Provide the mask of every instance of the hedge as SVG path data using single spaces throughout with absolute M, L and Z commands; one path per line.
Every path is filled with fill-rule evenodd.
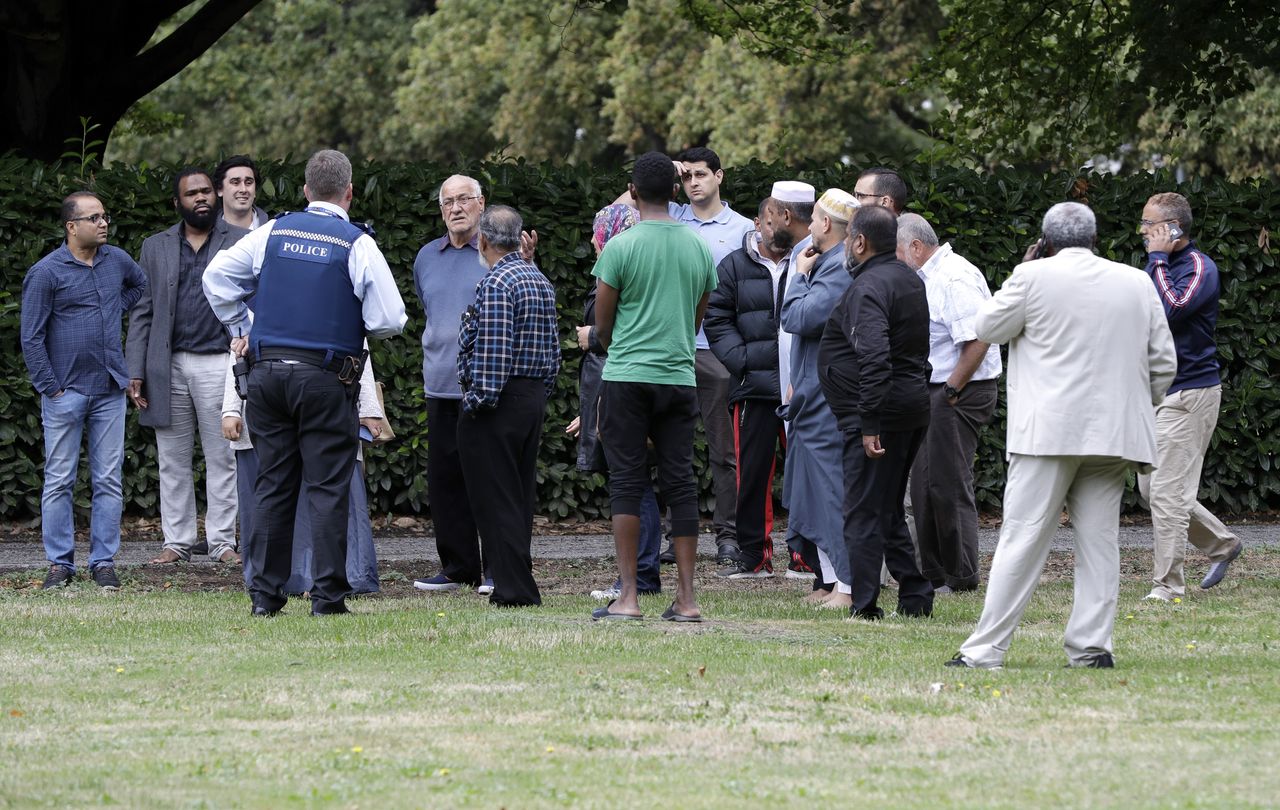
M 1280 471 L 1273 469 L 1280 398 L 1273 381 L 1280 370 L 1280 328 L 1273 314 L 1277 298 L 1275 260 L 1267 239 L 1280 217 L 1280 195 L 1271 181 L 1241 184 L 1193 179 L 1181 186 L 1162 173 L 1129 176 L 1040 174 L 1008 168 L 983 173 L 946 165 L 918 163 L 900 167 L 914 193 L 909 208 L 927 216 L 943 239 L 985 271 L 994 291 L 1038 232 L 1039 219 L 1050 205 L 1069 197 L 1087 202 L 1097 214 L 1100 254 L 1141 268 L 1146 258 L 1135 227 L 1145 200 L 1156 191 L 1179 190 L 1192 200 L 1200 246 L 1219 263 L 1224 283 L 1218 338 L 1225 379 L 1222 411 L 1202 477 L 1202 498 L 1213 507 L 1232 514 L 1280 507 Z M 386 386 L 388 412 L 399 438 L 392 445 L 368 453 L 367 477 L 372 508 L 378 512 L 418 513 L 429 510 L 425 490 L 426 430 L 421 375 L 422 310 L 413 291 L 411 266 L 419 246 L 445 232 L 434 194 L 442 180 L 457 170 L 479 178 L 489 203 L 512 204 L 540 234 L 537 262 L 556 286 L 566 361 L 547 413 L 539 471 L 539 512 L 557 519 L 607 515 L 607 491 L 603 477 L 576 472 L 574 443 L 563 432 L 577 408 L 576 381 L 579 354 L 572 340 L 589 282 L 593 255 L 588 241 L 593 213 L 625 188 L 626 171 L 513 161 L 452 166 L 418 163 L 356 166 L 354 217 L 371 222 L 404 296 L 410 317 L 403 337 L 374 343 L 374 367 Z M 0 294 L 0 339 L 13 348 L 0 359 L 0 406 L 9 417 L 0 428 L 0 518 L 38 516 L 43 454 L 38 400 L 29 383 L 19 348 L 19 312 L 22 280 L 28 267 L 61 242 L 56 210 L 64 193 L 91 184 L 113 217 L 111 242 L 137 255 L 143 238 L 174 223 L 170 185 L 175 166 L 110 167 L 79 178 L 80 163 L 43 165 L 9 156 L 0 157 L 0 266 L 5 274 Z M 723 197 L 748 217 L 776 178 L 799 178 L 818 187 L 853 188 L 858 169 L 849 166 L 793 167 L 755 162 L 727 169 Z M 139 429 L 131 411 L 126 441 L 125 494 L 127 512 L 152 515 L 157 509 L 158 477 L 152 431 Z M 985 431 L 977 465 L 978 498 L 983 508 L 997 509 L 1003 484 L 1004 396 L 994 424 Z M 259 203 L 272 212 L 294 210 L 302 204 L 302 164 L 295 161 L 264 162 Z M 709 511 L 712 492 L 701 439 L 696 453 L 704 511 Z M 77 490 L 77 504 L 88 507 L 88 488 Z

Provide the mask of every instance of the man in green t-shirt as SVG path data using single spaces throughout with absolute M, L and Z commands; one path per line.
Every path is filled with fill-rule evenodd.
M 606 243 L 592 274 L 597 277 L 596 336 L 609 355 L 603 373 L 599 430 L 610 472 L 610 497 L 621 590 L 619 598 L 592 613 L 595 620 L 640 619 L 636 583 L 640 503 L 649 481 L 647 442 L 651 440 L 657 457 L 660 487 L 670 513 L 678 570 L 677 597 L 662 618 L 673 621 L 701 621 L 692 587 L 698 525 L 697 487 L 693 469 L 693 439 L 699 412 L 694 365 L 695 338 L 717 277 L 709 248 L 697 234 L 671 217 L 667 206 L 676 177 L 670 158 L 652 151 L 636 159 L 629 191 L 640 213 L 640 223 Z

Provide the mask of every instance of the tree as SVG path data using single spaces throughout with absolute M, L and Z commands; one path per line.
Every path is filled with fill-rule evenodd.
M 1280 70 L 1280 40 L 1275 36 L 1276 10 L 1271 0 L 1185 0 L 1175 3 L 1136 3 L 1131 0 L 1057 0 L 1053 2 L 1013 2 L 1009 0 L 948 0 L 942 4 L 948 23 L 929 59 L 921 62 L 915 76 L 918 90 L 933 87 L 947 102 L 936 133 L 963 152 L 990 162 L 1028 161 L 1074 166 L 1097 154 L 1114 154 L 1121 145 L 1144 137 L 1161 140 L 1163 154 L 1188 147 L 1187 137 L 1202 143 L 1219 140 L 1227 130 L 1219 113 Z M 1163 132 L 1145 129 L 1162 124 Z
M 0 4 L 0 30 L 5 52 L 4 108 L 0 118 L 0 152 L 15 148 L 20 154 L 49 161 L 62 155 L 68 140 L 81 138 L 85 119 L 99 126 L 99 137 L 106 141 L 120 118 L 130 106 L 182 69 L 217 40 L 261 0 L 209 0 L 201 4 L 188 0 L 168 0 L 144 3 L 116 0 L 83 3 L 72 0 L 45 0 L 29 3 Z M 158 42 L 147 46 L 162 23 L 193 4 L 197 9 L 187 20 Z

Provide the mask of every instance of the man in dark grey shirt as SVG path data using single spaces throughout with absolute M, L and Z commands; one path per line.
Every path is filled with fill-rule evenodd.
M 205 267 L 219 251 L 234 244 L 247 232 L 216 218 L 214 187 L 206 171 L 189 167 L 179 172 L 174 182 L 174 205 L 182 221 L 144 241 L 139 263 L 147 274 L 150 286 L 131 313 L 125 360 L 130 377 L 129 397 L 140 410 L 139 424 L 155 428 L 160 479 L 160 503 L 164 548 L 151 564 L 168 564 L 189 560 L 197 541 L 197 519 L 193 472 L 193 442 L 198 430 L 205 463 L 207 506 L 205 533 L 209 557 L 220 562 L 239 563 L 235 533 L 237 510 L 234 455 L 221 433 L 221 412 L 230 336 L 212 311 L 201 285 Z

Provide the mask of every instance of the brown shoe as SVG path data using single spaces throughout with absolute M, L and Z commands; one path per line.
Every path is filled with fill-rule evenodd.
M 167 565 L 176 563 L 182 561 L 182 557 L 175 551 L 169 548 L 165 548 L 159 556 L 149 561 L 149 565 Z
M 241 558 L 234 549 L 225 549 L 222 553 L 216 560 L 217 562 L 231 564 L 229 563 L 239 564 L 242 562 Z

